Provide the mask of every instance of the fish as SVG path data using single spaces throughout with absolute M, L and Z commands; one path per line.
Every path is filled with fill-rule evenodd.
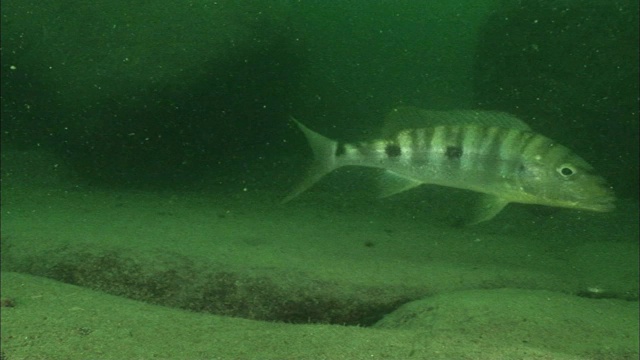
M 430 184 L 473 191 L 479 194 L 466 225 L 472 225 L 492 219 L 509 203 L 533 204 L 600 212 L 613 211 L 615 196 L 613 190 L 591 165 L 568 148 L 534 131 L 523 120 L 505 112 L 482 110 L 454 110 L 444 111 L 428 110 L 410 106 L 394 108 L 386 117 L 380 138 L 352 143 L 340 142 L 328 138 L 308 128 L 295 118 L 291 118 L 305 136 L 315 158 L 305 176 L 281 202 L 287 203 L 311 187 L 327 174 L 342 166 L 358 166 L 378 168 L 383 171 L 379 177 L 380 197 L 385 197 L 409 190 L 424 184 Z

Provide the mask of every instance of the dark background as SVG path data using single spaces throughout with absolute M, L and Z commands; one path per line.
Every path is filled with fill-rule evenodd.
M 400 104 L 436 109 L 473 108 L 501 110 L 519 115 L 537 131 L 564 144 L 593 164 L 622 197 L 638 198 L 638 3 L 634 1 L 460 1 L 437 4 L 409 1 L 383 1 L 365 5 L 360 1 L 327 3 L 276 1 L 221 1 L 218 9 L 203 1 L 185 9 L 183 2 L 103 1 L 86 4 L 62 0 L 54 6 L 28 1 L 2 2 L 2 150 L 46 149 L 61 155 L 86 182 L 113 187 L 200 188 L 214 183 L 233 188 L 247 186 L 282 190 L 303 169 L 308 152 L 304 138 L 287 120 L 292 114 L 323 134 L 342 139 L 357 139 L 375 131 L 387 111 Z

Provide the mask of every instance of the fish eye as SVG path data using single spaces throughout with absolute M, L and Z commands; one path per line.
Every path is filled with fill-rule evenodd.
M 563 177 L 567 178 L 576 173 L 576 171 L 574 167 L 568 164 L 562 164 L 557 170 Z

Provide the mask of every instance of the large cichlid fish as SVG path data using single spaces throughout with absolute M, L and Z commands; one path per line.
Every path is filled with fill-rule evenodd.
M 542 135 L 533 132 L 528 125 L 516 117 L 502 112 L 461 110 L 451 111 L 433 111 L 410 107 L 402 107 L 393 110 L 387 117 L 382 139 L 350 144 L 337 142 L 315 132 L 293 119 L 306 137 L 315 157 L 306 177 L 282 202 L 289 201 L 310 187 L 326 174 L 341 166 L 364 166 L 385 169 L 380 181 L 382 196 L 389 196 L 426 183 L 474 191 L 482 194 L 468 224 L 473 224 L 491 219 L 510 202 L 543 205 L 604 212 L 614 210 L 614 196 L 612 191 L 587 162 L 567 148 Z

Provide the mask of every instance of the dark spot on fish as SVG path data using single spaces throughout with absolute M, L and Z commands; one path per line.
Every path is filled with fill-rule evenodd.
M 388 144 L 385 148 L 385 152 L 387 156 L 391 157 L 395 157 L 400 156 L 402 152 L 400 147 L 398 145 L 394 144 Z
M 458 159 L 462 156 L 463 152 L 462 148 L 457 146 L 448 146 L 446 149 L 445 156 L 449 159 L 453 160 L 454 159 Z
M 345 154 L 346 150 L 344 144 L 340 143 L 338 143 L 335 154 L 336 157 L 340 156 Z
M 518 171 L 521 172 L 525 172 L 526 170 L 526 166 L 525 168 L 524 164 L 520 164 L 518 167 Z
M 370 248 L 375 246 L 375 243 L 372 241 L 365 241 L 364 244 L 365 247 L 370 247 Z

